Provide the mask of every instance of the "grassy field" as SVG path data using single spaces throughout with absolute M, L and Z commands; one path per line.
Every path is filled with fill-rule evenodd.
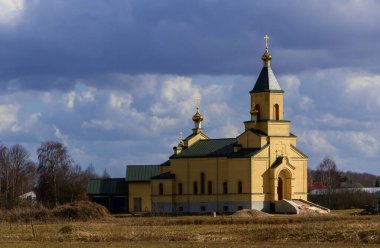
M 0 225 L 0 247 L 7 247 L 137 247 L 243 247 L 375 247 L 380 247 L 380 215 L 374 216 L 354 216 L 346 214 L 331 214 L 327 215 L 296 216 L 282 215 L 260 217 L 238 218 L 227 216 L 219 216 L 215 218 L 207 216 L 161 217 L 138 217 L 116 218 L 100 221 L 73 222 L 25 223 L 12 223 L 3 221 Z

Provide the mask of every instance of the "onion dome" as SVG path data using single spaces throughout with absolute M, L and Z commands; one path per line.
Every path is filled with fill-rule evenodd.
M 272 58 L 268 51 L 268 49 L 267 47 L 263 55 L 262 56 L 262 60 L 265 62 L 267 62 L 271 60 Z
M 201 122 L 203 121 L 203 117 L 200 113 L 199 111 L 199 107 L 197 107 L 197 111 L 196 112 L 192 118 L 193 121 L 197 123 L 197 122 Z

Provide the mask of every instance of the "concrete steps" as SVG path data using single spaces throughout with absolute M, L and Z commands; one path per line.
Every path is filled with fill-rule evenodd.
M 293 202 L 298 206 L 300 215 L 301 214 L 310 213 L 326 214 L 330 212 L 330 210 L 317 204 L 305 200 L 299 199 L 292 199 L 292 203 Z

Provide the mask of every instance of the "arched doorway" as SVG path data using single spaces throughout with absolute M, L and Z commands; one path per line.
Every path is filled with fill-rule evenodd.
M 278 174 L 277 195 L 277 199 L 280 200 L 286 199 L 291 200 L 291 179 L 292 177 L 290 171 L 286 169 L 284 169 Z
M 277 195 L 278 193 L 278 200 L 282 200 L 283 198 L 283 183 L 282 178 L 279 177 L 278 180 Z

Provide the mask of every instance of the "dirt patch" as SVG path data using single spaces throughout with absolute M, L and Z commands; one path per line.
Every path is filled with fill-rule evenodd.
M 232 217 L 246 218 L 255 217 L 267 217 L 272 215 L 258 210 L 250 209 L 243 209 L 238 211 L 233 214 L 232 213 Z

